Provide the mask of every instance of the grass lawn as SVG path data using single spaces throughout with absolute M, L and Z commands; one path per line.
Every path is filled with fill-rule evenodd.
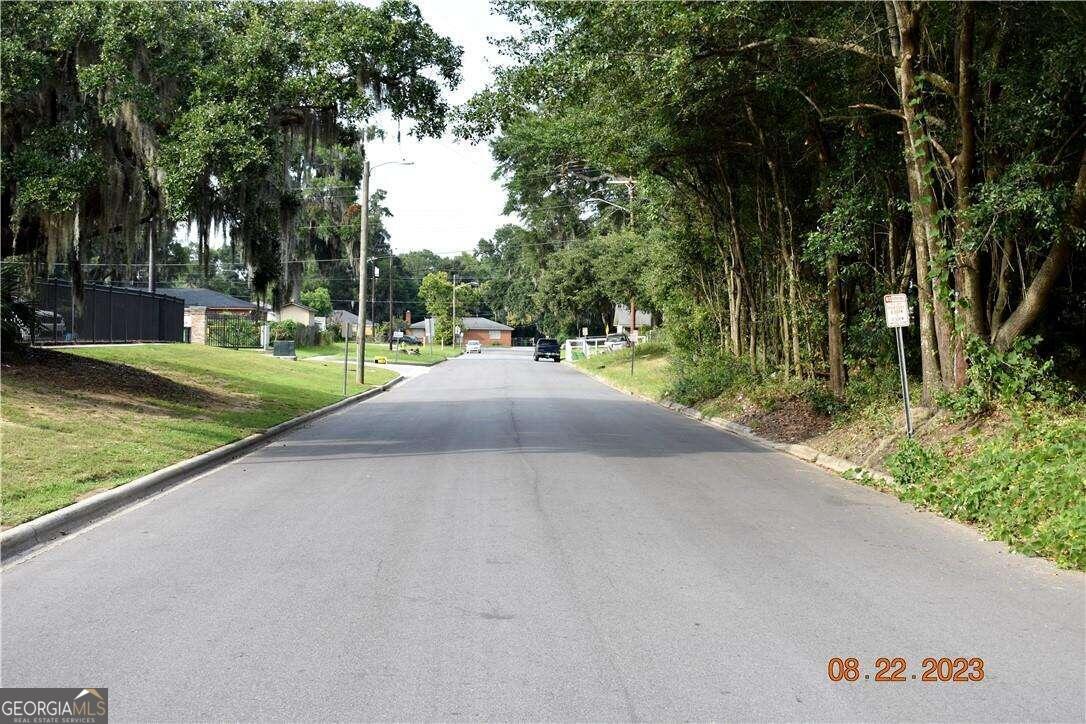
M 630 374 L 630 357 L 629 350 L 620 350 L 612 352 L 602 352 L 586 359 L 577 359 L 574 363 L 577 367 L 589 371 L 606 379 L 613 384 L 628 391 L 632 391 L 658 400 L 662 399 L 670 379 L 667 353 L 656 348 L 649 348 L 647 355 L 638 350 L 634 363 L 634 373 Z
M 431 364 L 447 358 L 458 356 L 463 352 L 459 349 L 448 346 L 433 345 L 432 351 L 430 345 L 414 348 L 419 350 L 419 354 L 409 354 L 402 352 L 396 348 L 390 353 L 387 342 L 377 342 L 367 341 L 366 348 L 366 357 L 372 363 L 373 358 L 380 356 L 385 357 L 390 363 L 423 364 Z M 333 355 L 342 358 L 344 354 L 344 341 L 330 345 L 326 345 L 297 348 L 296 352 L 299 359 L 316 356 Z M 349 356 L 352 362 L 357 355 L 356 344 L 352 339 L 350 346 Z
M 2 525 L 15 525 L 68 505 L 96 491 L 111 488 L 163 467 L 246 436 L 342 398 L 343 365 L 278 360 L 259 352 L 179 344 L 79 348 L 65 351 L 35 350 L 27 361 L 4 365 L 0 383 L 0 457 Z M 362 387 L 349 380 L 348 395 L 391 380 L 395 374 L 372 366 L 367 371 L 369 385 Z

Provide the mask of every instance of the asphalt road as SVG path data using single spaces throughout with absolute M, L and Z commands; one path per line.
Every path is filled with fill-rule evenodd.
M 453 360 L 372 400 L 347 408 L 5 570 L 2 577 L 2 682 L 4 686 L 108 686 L 113 721 L 461 719 L 629 720 L 747 719 L 1074 720 L 1086 719 L 1086 591 L 1083 577 L 1014 554 L 966 529 L 795 460 L 608 389 L 562 364 L 535 363 L 521 353 L 487 351 L 483 356 Z M 829 682 L 827 660 L 850 655 L 874 678 L 876 657 L 903 657 L 908 667 L 902 683 Z M 925 683 L 910 678 L 928 657 L 982 657 L 986 678 L 970 683 Z

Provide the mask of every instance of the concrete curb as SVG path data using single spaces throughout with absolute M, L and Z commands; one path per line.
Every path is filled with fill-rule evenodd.
M 755 434 L 750 427 L 722 418 L 708 416 L 696 409 L 668 400 L 657 400 L 641 394 L 627 390 L 598 375 L 574 365 L 570 364 L 576 370 L 615 390 L 667 409 L 679 414 L 754 442 L 813 464 L 842 476 L 867 476 L 888 484 L 894 483 L 893 477 L 885 473 L 867 468 L 846 459 L 827 454 L 807 445 L 775 442 Z
M 0 561 L 5 563 L 38 547 L 77 530 L 127 505 L 157 493 L 181 482 L 195 474 L 228 461 L 267 443 L 279 435 L 329 414 L 349 405 L 379 394 L 404 380 L 404 376 L 399 376 L 387 383 L 285 421 L 268 429 L 179 462 L 60 509 L 13 527 L 0 534 Z

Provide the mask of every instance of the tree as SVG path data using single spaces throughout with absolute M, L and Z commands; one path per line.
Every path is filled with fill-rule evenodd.
M 894 364 L 879 312 L 883 293 L 911 293 L 918 319 L 909 349 L 919 348 L 923 399 L 930 404 L 963 382 L 970 365 L 967 349 L 1007 350 L 1031 328 L 1046 332 L 1052 342 L 1082 348 L 1083 329 L 1068 270 L 1081 271 L 1086 184 L 1085 112 L 1086 9 L 1079 5 L 937 4 L 889 0 L 885 4 L 512 2 L 501 6 L 526 31 L 507 43 L 515 60 L 461 110 L 457 132 L 489 143 L 508 184 L 508 210 L 518 212 L 541 244 L 518 250 L 532 277 L 543 322 L 567 328 L 594 307 L 614 266 L 603 261 L 579 266 L 588 245 L 621 229 L 624 215 L 587 198 L 627 204 L 613 177 L 637 178 L 634 206 L 640 235 L 630 243 L 643 260 L 642 289 L 673 324 L 681 316 L 688 338 L 746 358 L 757 368 L 810 378 L 828 377 L 834 394 L 842 395 L 849 367 Z
M 252 288 L 290 298 L 298 292 L 293 265 L 301 255 L 298 226 L 304 217 L 306 189 L 352 186 L 359 176 L 365 123 L 384 108 L 396 119 L 411 118 L 417 135 L 440 134 L 448 111 L 440 90 L 457 84 L 460 49 L 432 30 L 410 2 L 386 0 L 376 7 L 334 2 L 216 2 L 138 3 L 77 1 L 66 3 L 6 3 L 0 6 L 5 72 L 2 85 L 3 255 L 29 254 L 46 267 L 66 253 L 75 290 L 81 289 L 84 262 L 120 264 L 164 243 L 174 222 L 188 218 L 198 227 L 200 261 L 208 265 L 210 230 L 221 226 L 249 268 Z M 350 235 L 327 234 L 321 241 L 336 248 Z M 330 204 L 331 219 L 343 219 L 343 205 Z
M 449 343 L 453 341 L 454 327 L 462 323 L 463 312 L 478 305 L 478 296 L 474 287 L 469 283 L 460 283 L 455 286 L 456 304 L 456 315 L 453 314 L 454 286 L 446 271 L 428 273 L 419 286 L 419 296 L 426 306 L 427 315 L 437 320 L 436 336 L 441 342 Z
M 327 287 L 321 286 L 306 292 L 302 292 L 301 297 L 302 303 L 310 307 L 315 311 L 317 316 L 322 316 L 326 317 L 332 314 L 333 307 L 330 294 Z

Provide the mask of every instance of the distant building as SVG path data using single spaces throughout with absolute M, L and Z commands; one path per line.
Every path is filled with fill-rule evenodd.
M 512 346 L 512 337 L 513 327 L 482 317 L 465 317 L 461 319 L 462 337 L 461 342 L 475 340 L 486 346 Z M 411 334 L 421 339 L 424 343 L 429 341 L 426 334 L 426 320 L 421 320 L 410 325 Z
M 316 310 L 306 305 L 293 301 L 282 305 L 277 311 L 278 321 L 293 321 L 308 327 L 313 324 L 316 316 Z
M 158 292 L 182 299 L 185 305 L 184 312 L 184 339 L 195 344 L 206 344 L 206 318 L 229 315 L 247 316 L 255 320 L 263 319 L 263 313 L 256 304 L 208 288 L 165 288 L 159 287 Z
M 651 313 L 637 309 L 635 323 L 631 329 L 630 310 L 627 305 L 616 304 L 613 320 L 614 325 L 618 331 L 630 334 L 639 335 L 642 330 L 648 329 L 653 326 Z
M 341 310 L 337 309 L 332 312 L 328 319 L 328 323 L 340 327 L 341 334 L 352 339 L 356 339 L 359 316 L 347 310 Z M 373 335 L 372 321 L 367 320 L 365 326 L 365 334 L 369 337 Z
M 465 317 L 461 319 L 462 331 L 462 342 L 477 340 L 483 345 L 498 346 L 512 346 L 512 337 L 513 327 L 482 317 Z

